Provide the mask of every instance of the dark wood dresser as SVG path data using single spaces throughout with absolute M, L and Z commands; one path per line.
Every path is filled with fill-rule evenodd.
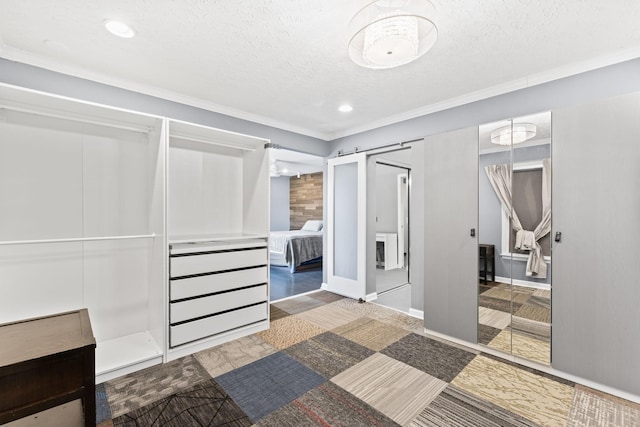
M 95 342 L 87 309 L 0 325 L 0 424 L 7 423 L 80 398 L 84 411 L 84 426 L 95 426 L 96 415 L 95 396 Z

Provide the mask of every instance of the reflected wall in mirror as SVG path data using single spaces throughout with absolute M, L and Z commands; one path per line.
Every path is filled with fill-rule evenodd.
M 478 340 L 480 344 L 546 365 L 550 365 L 551 296 L 551 112 L 545 112 L 483 125 L 479 129 L 479 299 Z
M 376 290 L 378 295 L 409 283 L 409 195 L 410 151 L 406 150 L 402 152 L 387 153 L 376 156 L 376 181 L 375 185 L 376 199 Z

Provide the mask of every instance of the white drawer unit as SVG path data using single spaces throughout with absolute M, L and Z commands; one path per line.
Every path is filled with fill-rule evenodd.
M 266 284 L 238 290 L 177 302 L 170 303 L 170 320 L 171 324 L 176 323 L 230 310 L 239 307 L 251 305 L 260 302 L 264 302 L 267 298 L 267 288 Z
M 266 283 L 267 279 L 267 266 L 253 268 L 184 278 L 170 281 L 170 300 L 173 301 L 203 295 L 217 293 L 248 286 Z
M 174 244 L 170 246 L 169 321 L 170 348 L 176 347 L 259 322 L 268 322 L 268 256 L 266 240 L 254 239 L 246 239 L 229 242 L 219 241 Z
M 260 304 L 227 312 L 217 315 L 172 326 L 170 326 L 170 338 L 171 346 L 173 347 L 192 342 L 200 339 L 254 323 L 267 320 L 267 303 L 265 302 Z

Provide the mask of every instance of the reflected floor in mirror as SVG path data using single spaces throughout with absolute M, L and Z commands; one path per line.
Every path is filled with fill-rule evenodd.
M 480 283 L 479 292 L 479 317 L 478 342 L 489 347 L 546 365 L 550 364 L 550 358 L 551 310 L 550 305 L 551 291 L 495 282 Z

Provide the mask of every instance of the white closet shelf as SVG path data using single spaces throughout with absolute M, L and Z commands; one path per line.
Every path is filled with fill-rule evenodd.
M 55 243 L 77 242 L 92 241 L 124 240 L 134 239 L 155 238 L 157 234 L 153 233 L 152 234 L 138 235 L 110 236 L 89 237 L 75 238 L 46 239 L 32 240 L 26 240 L 8 241 L 0 242 L 0 246 L 5 245 L 17 245 L 32 244 Z
M 96 348 L 96 383 L 100 383 L 162 362 L 163 353 L 149 332 L 147 331 L 125 336 L 109 340 L 98 342 Z
M 244 151 L 255 151 L 255 147 L 248 146 L 240 144 L 223 141 L 212 139 L 208 139 L 189 136 L 185 135 L 175 134 L 171 134 L 169 138 L 175 139 L 192 142 L 207 144 L 230 148 L 236 149 Z
M 228 233 L 226 234 L 193 235 L 185 235 L 169 236 L 168 243 L 171 244 L 192 243 L 224 241 L 229 241 L 249 239 L 264 239 L 268 238 L 268 235 L 264 235 L 244 233 Z

